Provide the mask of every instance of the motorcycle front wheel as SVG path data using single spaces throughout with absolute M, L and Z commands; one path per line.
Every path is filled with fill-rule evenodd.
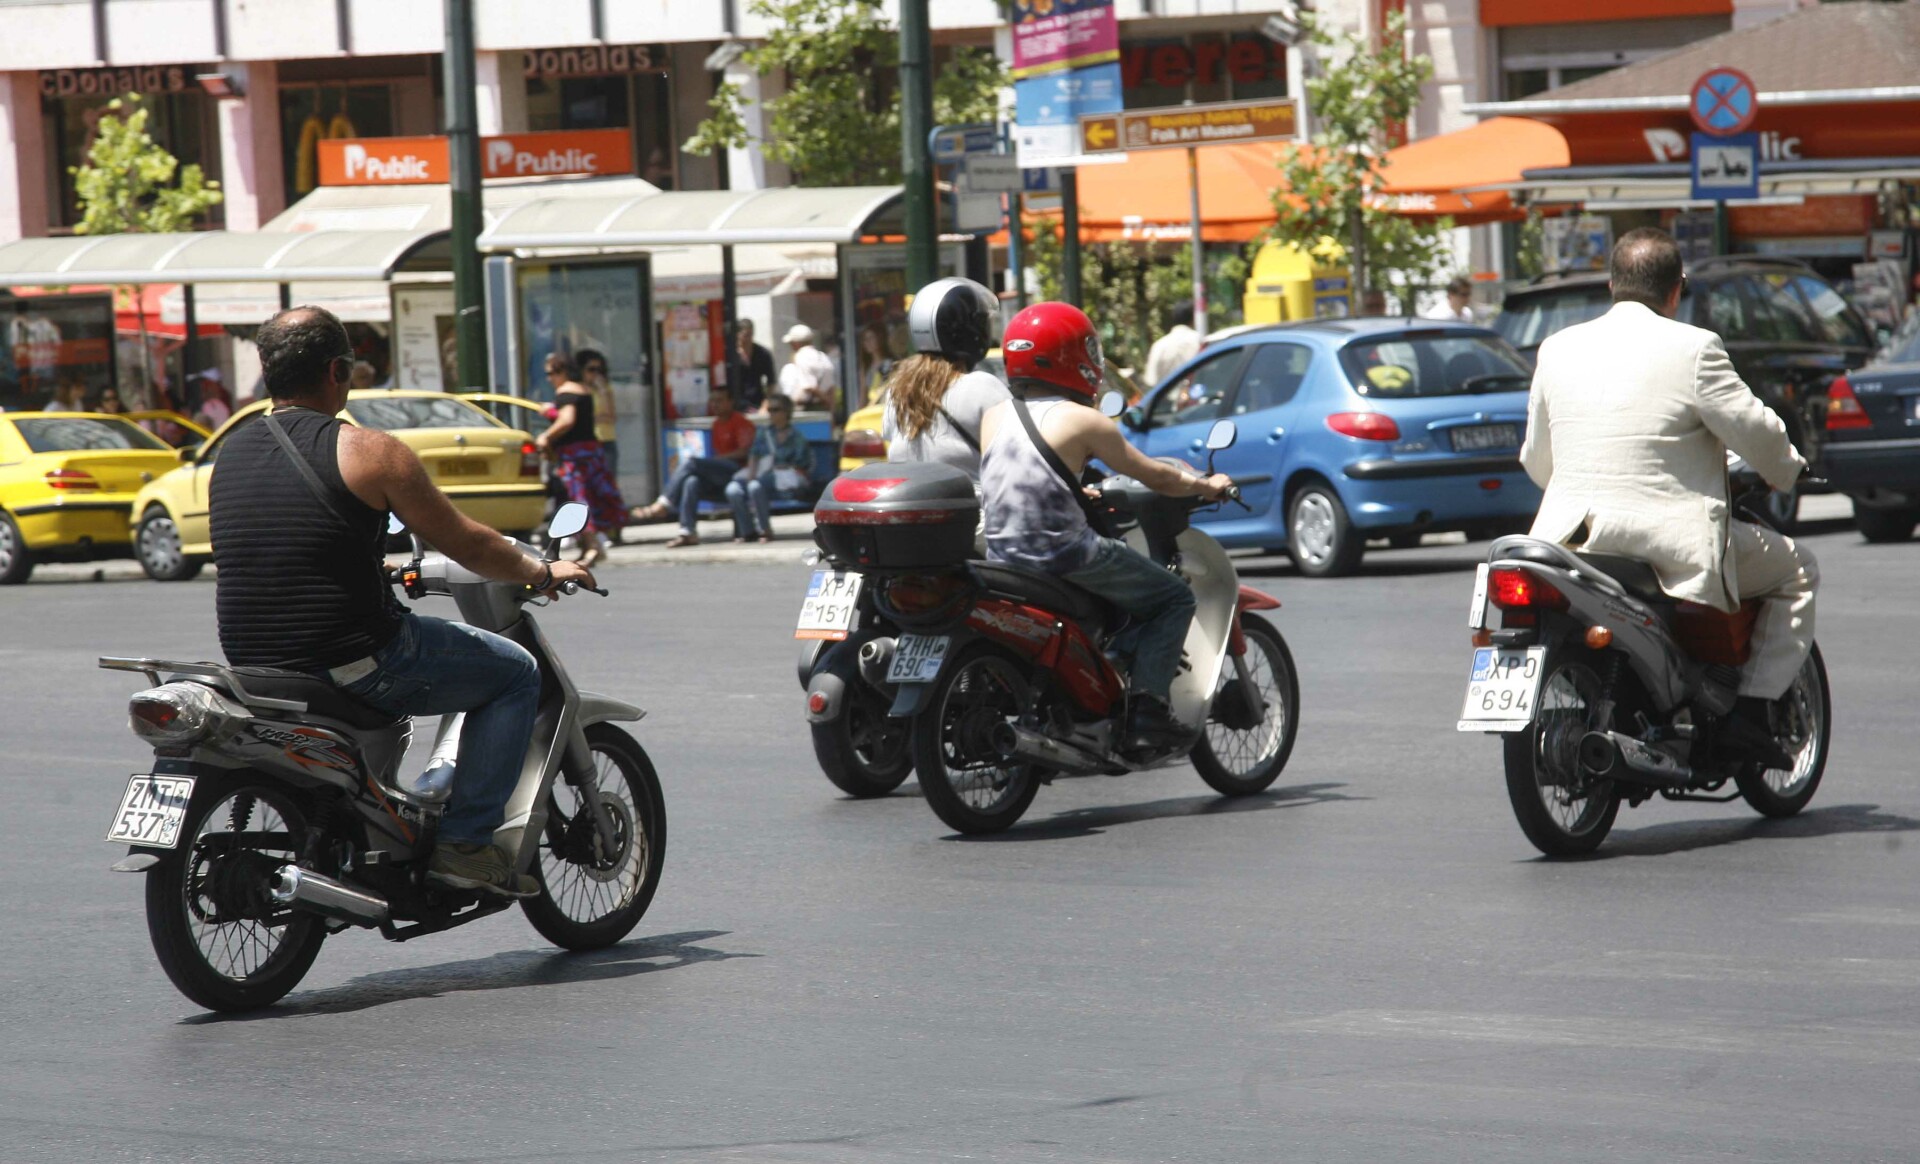
M 1525 836 L 1544 854 L 1553 858 L 1591 854 L 1604 841 L 1617 815 L 1620 797 L 1612 781 L 1588 777 L 1579 760 L 1579 742 L 1590 731 L 1604 729 L 1597 709 L 1602 683 L 1593 668 L 1582 658 L 1557 659 L 1550 653 L 1543 662 L 1547 669 L 1540 687 L 1533 723 L 1524 731 L 1503 736 L 1506 784 L 1512 809 Z
M 612 841 L 603 840 L 591 809 L 578 788 L 564 776 L 554 781 L 548 808 L 549 816 L 530 872 L 541 882 L 541 893 L 520 902 L 525 917 L 541 935 L 560 947 L 577 951 L 607 947 L 625 937 L 641 920 L 657 890 L 663 866 L 666 828 L 664 801 L 655 769 L 637 741 L 616 726 L 602 723 L 585 728 L 594 763 L 591 778 L 600 800 L 612 818 Z
M 1248 650 L 1246 657 L 1248 675 L 1259 692 L 1264 713 L 1261 719 L 1244 727 L 1219 721 L 1220 701 L 1239 679 L 1229 660 L 1202 735 L 1190 758 L 1206 784 L 1226 796 L 1244 796 L 1263 791 L 1274 782 L 1288 761 L 1297 734 L 1300 697 L 1297 673 L 1284 639 L 1268 622 L 1253 615 L 1243 615 L 1243 631 Z
M 200 776 L 181 830 L 182 842 L 147 873 L 146 906 L 150 937 L 163 970 L 185 997 L 210 1010 L 233 1012 L 261 1008 L 279 1000 L 299 983 L 315 960 L 327 934 L 318 916 L 274 903 L 268 893 L 279 867 L 298 862 L 306 842 L 307 818 L 291 792 L 247 774 Z
M 1788 692 L 1769 709 L 1776 740 L 1795 761 L 1790 769 L 1763 769 L 1757 764 L 1744 766 L 1735 776 L 1741 794 L 1752 808 L 1771 818 L 1796 816 L 1811 800 L 1823 777 L 1830 739 L 1830 691 L 1822 657 L 1815 644 Z
M 809 724 L 817 763 L 833 785 L 854 798 L 873 798 L 887 795 L 899 787 L 914 769 L 909 724 L 887 718 L 888 704 L 862 687 L 848 686 L 840 714 L 829 721 Z
M 1033 695 L 1023 667 L 1005 652 L 983 641 L 970 645 L 942 671 L 929 702 L 912 721 L 913 758 L 927 804 L 943 822 L 957 832 L 972 835 L 1000 832 L 1012 826 L 1024 813 L 1037 793 L 1038 781 L 1030 764 L 1003 765 L 978 758 L 989 752 L 991 730 L 1003 721 L 1022 718 L 1030 709 Z

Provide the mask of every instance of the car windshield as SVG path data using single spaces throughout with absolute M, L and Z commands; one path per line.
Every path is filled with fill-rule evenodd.
M 496 426 L 500 423 L 468 402 L 452 397 L 376 397 L 353 399 L 348 402 L 346 412 L 358 425 L 387 431 L 415 429 L 474 428 Z
M 22 419 L 14 422 L 33 454 L 82 450 L 149 450 L 170 451 L 170 446 L 149 433 L 124 420 L 100 417 Z
M 1565 328 L 1597 318 L 1609 309 L 1610 295 L 1605 284 L 1588 284 L 1530 294 L 1510 302 L 1493 322 L 1493 327 L 1514 347 L 1526 353 L 1536 349 L 1547 338 Z
M 1532 377 L 1523 360 L 1504 340 L 1488 335 L 1415 332 L 1357 341 L 1343 349 L 1340 358 L 1357 392 L 1375 398 L 1413 398 L 1528 389 Z

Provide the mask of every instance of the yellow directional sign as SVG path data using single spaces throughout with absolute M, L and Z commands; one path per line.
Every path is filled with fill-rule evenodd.
M 1081 117 L 1082 153 L 1175 148 L 1293 138 L 1296 134 L 1296 106 L 1292 98 L 1261 101 L 1200 104 Z

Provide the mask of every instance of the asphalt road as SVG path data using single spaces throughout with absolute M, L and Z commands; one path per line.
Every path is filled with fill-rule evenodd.
M 812 766 L 787 637 L 805 572 L 799 564 L 610 569 L 611 599 L 579 598 L 542 618 L 578 681 L 651 708 L 637 732 L 662 771 L 671 822 L 664 886 L 634 939 L 603 953 L 572 957 L 548 948 L 516 913 L 402 946 L 359 932 L 331 940 L 301 990 L 255 1019 L 213 1020 L 171 990 L 146 943 L 139 878 L 106 871 L 119 852 L 100 840 L 125 777 L 146 761 L 123 722 L 133 677 L 93 669 L 98 653 L 205 656 L 214 650 L 210 584 L 42 583 L 0 594 L 0 927 L 0 1161 L 249 1161 L 638 1160 L 1353 1161 L 1912 1160 L 1920 1076 L 1920 860 L 1912 692 L 1920 545 L 1872 547 L 1831 526 L 1810 538 L 1824 564 L 1819 633 L 1835 682 L 1837 736 L 1825 786 L 1803 818 L 1768 824 L 1740 805 L 1660 804 L 1625 812 L 1599 860 L 1541 862 L 1510 819 L 1493 741 L 1453 732 L 1466 664 L 1465 610 L 1477 545 L 1371 555 L 1361 578 L 1312 584 L 1265 560 L 1247 570 L 1286 602 L 1276 615 L 1303 672 L 1304 723 L 1290 767 L 1269 795 L 1223 802 L 1187 768 L 1044 788 L 1024 824 L 996 841 L 950 837 L 909 786 L 879 803 L 841 800 Z

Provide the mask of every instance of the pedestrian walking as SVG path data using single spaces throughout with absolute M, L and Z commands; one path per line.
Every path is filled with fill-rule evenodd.
M 546 358 L 544 369 L 553 389 L 556 413 L 554 421 L 535 441 L 542 454 L 554 458 L 555 474 L 565 487 L 569 501 L 585 504 L 589 513 L 588 525 L 579 537 L 583 549 L 577 561 L 590 568 L 605 558 L 607 537 L 617 538 L 627 519 L 627 508 L 617 484 L 607 468 L 601 443 L 595 438 L 595 402 L 591 390 L 577 381 L 572 360 L 556 351 Z
M 1445 290 L 1444 303 L 1426 313 L 1425 318 L 1471 324 L 1477 321 L 1471 303 L 1472 283 L 1466 276 L 1458 276 L 1451 280 Z
M 608 374 L 608 364 L 604 354 L 594 349 L 582 348 L 574 356 L 579 369 L 581 381 L 593 395 L 594 401 L 593 425 L 595 438 L 600 443 L 608 473 L 617 483 L 619 462 L 617 436 L 617 410 Z

